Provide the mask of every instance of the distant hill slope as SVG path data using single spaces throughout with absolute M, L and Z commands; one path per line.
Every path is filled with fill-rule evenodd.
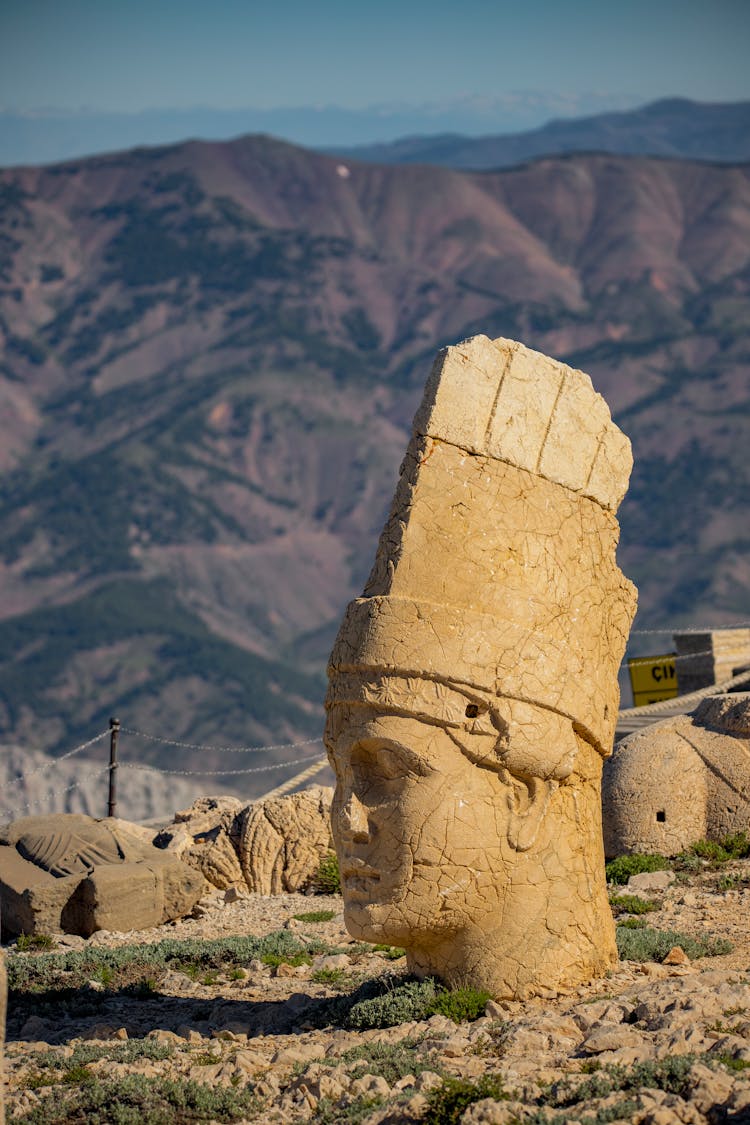
M 342 146 L 323 149 L 328 153 L 369 162 L 396 164 L 423 163 L 474 170 L 508 167 L 542 156 L 575 152 L 605 152 L 624 155 L 651 155 L 725 162 L 742 162 L 750 160 L 750 102 L 728 103 L 700 103 L 681 98 L 659 100 L 638 109 L 600 114 L 587 117 L 554 120 L 537 129 L 521 133 L 472 137 L 454 134 L 404 137 L 391 143 L 360 146 Z
M 320 735 L 326 657 L 345 603 L 362 588 L 390 498 L 412 415 L 436 348 L 476 332 L 513 337 L 589 371 L 635 446 L 635 474 L 622 511 L 622 567 L 641 587 L 641 622 L 715 623 L 749 616 L 748 378 L 750 367 L 750 167 L 602 155 L 546 159 L 509 171 L 469 174 L 447 169 L 349 164 L 262 137 L 227 143 L 195 143 L 0 174 L 0 519 L 0 738 L 58 754 L 106 726 L 110 714 L 141 730 L 192 744 L 270 746 Z M 176 768 L 246 768 L 248 759 L 144 742 L 140 759 Z M 250 796 L 282 776 L 259 774 L 237 779 Z M 299 752 L 271 749 L 254 758 L 260 766 Z

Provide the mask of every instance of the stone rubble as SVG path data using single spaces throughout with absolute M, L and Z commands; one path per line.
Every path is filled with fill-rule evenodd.
M 154 1077 L 189 1078 L 213 1087 L 254 1090 L 260 1108 L 248 1121 L 287 1124 L 314 1120 L 335 1108 L 341 1122 L 371 1106 L 356 1119 L 368 1125 L 418 1121 L 446 1074 L 477 1082 L 485 1075 L 500 1075 L 510 1100 L 478 1100 L 463 1113 L 463 1125 L 508 1125 L 532 1116 L 538 1109 L 535 1099 L 552 1087 L 589 1080 L 591 1067 L 653 1065 L 685 1055 L 699 1056 L 691 1067 L 683 1096 L 649 1087 L 603 1094 L 565 1109 L 548 1107 L 544 1111 L 552 1122 L 575 1121 L 616 1112 L 629 1098 L 636 1106 L 626 1116 L 638 1125 L 739 1125 L 750 1120 L 750 861 L 739 861 L 717 873 L 707 871 L 678 879 L 658 894 L 659 910 L 647 916 L 650 925 L 683 931 L 694 937 L 731 937 L 736 947 L 728 955 L 680 964 L 620 962 L 607 979 L 532 1001 L 490 1002 L 481 1018 L 457 1025 L 441 1015 L 383 1030 L 357 1032 L 331 1027 L 315 1030 L 304 1017 L 310 1003 L 335 994 L 334 986 L 313 978 L 323 968 L 347 974 L 346 991 L 363 979 L 405 968 L 405 961 L 388 961 L 383 952 L 367 951 L 345 932 L 339 896 L 242 895 L 230 901 L 219 889 L 202 898 L 198 916 L 133 934 L 100 933 L 87 941 L 57 935 L 58 948 L 108 947 L 173 938 L 263 934 L 286 928 L 317 937 L 341 951 L 321 956 L 289 978 L 255 959 L 238 979 L 207 984 L 172 970 L 162 977 L 157 998 L 136 1000 L 120 992 L 99 1000 L 98 1014 L 86 1018 L 53 1020 L 34 1014 L 19 1027 L 10 1004 L 7 1056 L 9 1074 L 8 1109 L 13 1121 L 32 1111 L 49 1092 L 26 1085 L 49 1050 L 68 1058 L 81 1041 L 116 1050 L 133 1041 L 152 1040 L 171 1050 L 164 1060 L 141 1059 L 127 1064 L 106 1059 L 88 1065 L 93 1074 L 112 1078 L 135 1073 Z M 413 1052 L 407 1073 L 389 1081 L 370 1058 L 351 1058 L 351 1048 L 375 1049 L 379 1043 Z M 293 915 L 332 909 L 335 917 L 323 923 L 298 922 Z M 34 956 L 9 948 L 9 958 Z M 735 891 L 721 889 L 727 880 L 737 882 Z

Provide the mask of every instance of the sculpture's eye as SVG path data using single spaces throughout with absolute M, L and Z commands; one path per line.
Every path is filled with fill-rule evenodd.
M 477 704 L 471 703 L 467 705 L 465 711 L 465 716 L 468 718 L 474 718 L 478 717 L 479 713 L 479 708 Z

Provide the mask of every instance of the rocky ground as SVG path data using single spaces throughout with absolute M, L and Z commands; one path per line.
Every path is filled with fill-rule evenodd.
M 673 949 L 664 963 L 623 961 L 611 975 L 565 994 L 554 993 L 525 1003 L 489 1003 L 478 1019 L 456 1023 L 441 1013 L 384 1029 L 354 1030 L 330 1008 L 330 998 L 343 997 L 374 977 L 394 973 L 393 988 L 406 969 L 396 950 L 367 947 L 346 935 L 338 896 L 256 896 L 214 892 L 202 901 L 194 917 L 145 932 L 57 938 L 53 950 L 104 949 L 175 939 L 210 940 L 282 930 L 313 948 L 306 964 L 267 956 L 209 971 L 189 967 L 158 967 L 153 978 L 126 986 L 103 968 L 91 980 L 68 989 L 39 977 L 37 994 L 14 992 L 10 999 L 7 1052 L 7 1105 L 10 1123 L 93 1122 L 268 1121 L 375 1122 L 555 1123 L 629 1120 L 646 1125 L 750 1122 L 750 860 L 683 873 L 664 891 L 639 892 L 659 907 L 643 917 L 650 928 L 683 932 L 697 940 L 728 938 L 732 952 L 692 960 Z M 12 967 L 41 954 L 9 948 Z M 334 912 L 328 921 L 296 918 L 312 912 Z

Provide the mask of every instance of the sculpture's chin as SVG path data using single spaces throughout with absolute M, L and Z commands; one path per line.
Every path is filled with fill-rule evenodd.
M 353 902 L 344 902 L 344 919 L 346 927 L 350 934 L 357 939 L 377 943 L 386 943 L 400 946 L 409 935 L 409 927 L 405 926 L 403 918 L 397 919 L 393 917 L 393 908 L 389 904 Z

